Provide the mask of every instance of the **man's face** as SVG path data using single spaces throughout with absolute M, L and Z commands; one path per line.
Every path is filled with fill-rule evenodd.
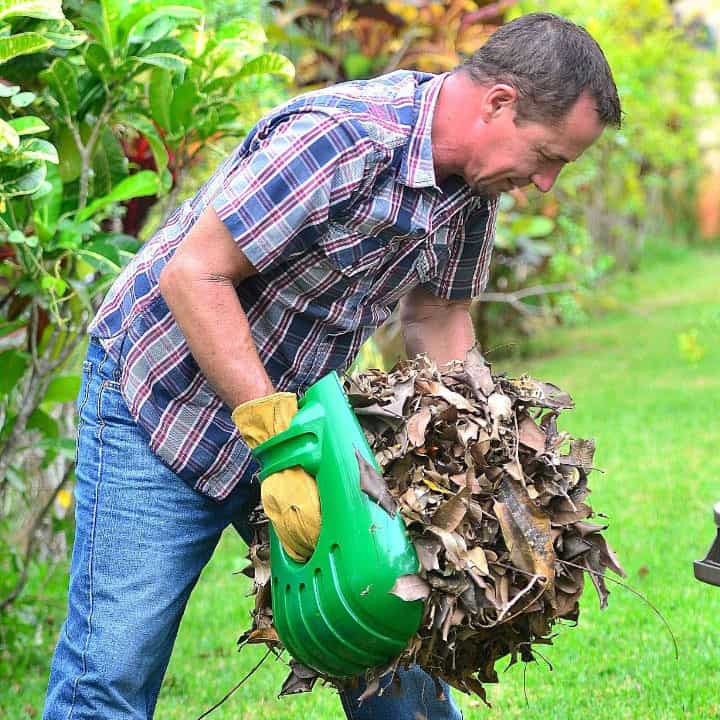
M 554 125 L 546 125 L 538 122 L 524 121 L 515 125 L 514 104 L 508 105 L 481 128 L 477 126 L 471 130 L 470 137 L 466 137 L 466 158 L 462 170 L 463 177 L 476 194 L 492 195 L 533 184 L 543 193 L 550 190 L 564 165 L 577 159 L 601 134 L 604 128 L 600 122 L 592 98 L 583 93 L 561 123 Z M 483 142 L 473 142 L 473 135 L 477 131 Z

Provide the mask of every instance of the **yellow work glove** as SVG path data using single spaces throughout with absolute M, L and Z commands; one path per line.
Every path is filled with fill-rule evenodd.
M 304 562 L 312 555 L 318 539 L 321 519 L 319 496 L 315 479 L 299 466 L 294 466 L 268 476 L 261 484 L 261 499 L 265 512 L 270 520 L 286 552 L 296 561 Z M 232 419 L 248 445 L 252 449 L 276 434 L 287 429 L 293 416 L 297 413 L 297 397 L 292 393 L 280 392 L 241 404 L 232 412 Z

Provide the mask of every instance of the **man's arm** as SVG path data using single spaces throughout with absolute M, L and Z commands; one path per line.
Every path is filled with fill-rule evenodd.
M 251 334 L 247 318 L 236 294 L 234 286 L 257 271 L 233 241 L 230 233 L 212 207 L 208 207 L 182 241 L 172 258 L 161 272 L 159 280 L 160 291 L 187 341 L 193 355 L 204 374 L 223 400 L 233 409 L 245 401 L 268 395 L 275 390 L 261 362 Z
M 408 357 L 412 358 L 419 353 L 425 353 L 439 365 L 455 360 L 464 360 L 466 352 L 475 344 L 474 330 L 469 312 L 470 300 L 446 300 L 438 297 L 421 287 L 416 287 L 401 301 L 400 316 L 403 336 Z

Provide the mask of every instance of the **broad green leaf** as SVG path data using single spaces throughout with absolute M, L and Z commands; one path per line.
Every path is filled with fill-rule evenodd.
M 62 403 L 75 401 L 80 388 L 80 376 L 74 375 L 61 375 L 52 379 L 42 400 L 43 403 Z
M 114 245 L 101 240 L 90 243 L 77 251 L 77 254 L 94 269 L 103 272 L 110 272 L 118 273 L 122 266 L 118 249 Z
M 65 218 L 58 223 L 58 232 L 54 243 L 50 244 L 48 249 L 52 250 L 59 249 L 66 249 L 76 251 L 83 243 L 84 234 L 87 234 L 93 231 L 94 227 L 93 223 L 89 222 L 84 223 L 80 222 L 73 222 L 72 220 Z
M 19 136 L 30 135 L 40 133 L 49 130 L 49 126 L 41 119 L 35 116 L 23 116 L 8 121 L 8 124 L 13 127 Z
M 170 106 L 173 94 L 172 81 L 172 77 L 170 72 L 161 68 L 157 68 L 152 70 L 150 77 L 149 88 L 149 101 L 152 118 L 161 127 L 165 130 L 169 130 L 171 125 L 170 114 Z
M 0 175 L 0 196 L 11 197 L 31 194 L 38 190 L 45 178 L 47 172 L 45 163 L 42 161 L 33 161 L 33 162 L 19 169 L 14 169 L 9 172 L 5 168 Z
M 161 137 L 152 121 L 146 117 L 138 114 L 127 114 L 120 118 L 121 122 L 133 128 L 144 136 L 147 140 L 153 155 L 158 173 L 162 175 L 168 164 L 168 153 L 164 143 Z
M 352 79 L 367 77 L 372 73 L 372 69 L 376 62 L 376 58 L 367 56 L 361 52 L 349 52 L 342 59 L 342 65 L 347 78 Z
M 131 42 L 149 43 L 153 45 L 169 38 L 168 36 L 177 28 L 178 21 L 173 18 L 161 16 L 149 25 L 147 25 L 140 35 L 133 35 L 129 38 Z M 148 48 L 147 52 L 158 52 L 158 50 Z M 185 51 L 183 46 L 182 52 Z
M 79 96 L 76 73 L 68 61 L 61 58 L 56 58 L 47 70 L 40 73 L 40 77 L 48 83 L 53 91 L 56 98 L 62 107 L 65 114 L 69 117 L 74 117 L 77 112 L 79 104 Z
M 29 92 L 22 92 L 16 94 L 12 96 L 11 100 L 11 104 L 15 107 L 20 108 L 26 107 L 32 103 L 37 97 L 35 93 Z
M 63 185 L 60 175 L 59 167 L 51 164 L 47 169 L 47 175 L 45 181 L 51 185 L 51 191 L 38 200 L 34 200 L 32 217 L 35 229 L 42 243 L 46 244 L 55 234 L 59 217 L 61 212 L 63 199 Z
M 10 97 L 19 92 L 21 87 L 17 85 L 8 85 L 0 84 L 0 97 Z
M 124 178 L 128 175 L 128 160 L 118 139 L 109 127 L 105 127 L 102 132 L 94 154 L 92 166 L 94 171 L 92 193 L 93 197 L 107 194 Z
M 112 65 L 111 59 L 106 50 L 103 46 L 97 43 L 90 43 L 86 49 L 84 54 L 86 66 L 93 74 L 102 79 L 106 79 L 111 71 Z
M 214 43 L 204 59 L 213 73 L 222 68 L 228 69 L 232 72 L 246 61 L 248 57 L 253 57 L 261 52 L 266 41 L 265 35 L 262 27 L 251 21 L 240 20 L 229 23 L 230 27 L 223 26 L 216 36 Z M 237 28 L 234 32 L 233 27 Z
M 81 175 L 82 162 L 75 138 L 69 128 L 65 127 L 61 127 L 58 133 L 56 144 L 60 160 L 59 167 L 60 175 L 62 182 L 69 183 L 77 179 Z
M 19 145 L 19 135 L 15 128 L 9 123 L 1 119 L 0 120 L 0 151 L 5 152 L 11 151 L 17 149 Z
M 16 16 L 22 16 L 43 19 L 64 19 L 61 4 L 61 0 L 0 0 L 0 20 Z
M 199 97 L 196 83 L 191 80 L 186 80 L 177 87 L 175 89 L 172 101 L 170 107 L 170 115 L 173 132 L 186 132 L 192 126 L 193 112 L 199 101 Z
M 0 64 L 7 62 L 16 57 L 41 52 L 53 46 L 53 41 L 38 33 L 32 32 L 26 32 L 17 34 L 7 37 L 0 37 Z
M 175 37 L 164 37 L 145 46 L 142 55 L 150 55 L 156 53 L 169 53 L 183 57 L 186 57 L 186 50 L 184 45 Z
M 53 188 L 52 184 L 46 179 L 44 179 L 39 188 L 31 196 L 31 200 L 35 202 L 39 201 L 52 192 Z
M 101 31 L 103 44 L 112 57 L 115 53 L 115 48 L 122 46 L 122 42 L 118 42 L 118 30 L 123 13 L 123 5 L 122 0 L 100 0 L 101 16 Z
M 258 56 L 244 65 L 239 72 L 234 75 L 238 79 L 255 75 L 264 75 L 268 74 L 279 75 L 288 81 L 292 81 L 295 75 L 295 69 L 291 61 L 286 57 L 278 53 L 270 52 Z
M 244 64 L 239 71 L 230 75 L 217 78 L 209 83 L 207 87 L 207 92 L 212 93 L 225 88 L 230 92 L 237 82 L 247 77 L 270 74 L 279 75 L 289 82 L 294 78 L 295 70 L 293 65 L 289 59 L 282 55 L 273 52 L 263 54 Z
M 33 429 L 38 431 L 47 438 L 57 438 L 60 433 L 58 424 L 48 413 L 38 407 L 31 415 L 27 424 L 27 429 Z
M 36 138 L 32 138 L 21 141 L 18 151 L 23 159 L 32 159 L 43 160 L 57 164 L 59 161 L 57 150 L 53 144 L 46 140 Z
M 64 50 L 71 50 L 83 44 L 88 38 L 87 34 L 81 31 L 70 30 L 66 31 L 53 31 L 45 30 L 40 33 L 52 42 L 55 47 Z
M 130 59 L 136 60 L 141 64 L 151 65 L 165 69 L 178 74 L 184 73 L 186 67 L 190 64 L 190 60 L 177 55 L 169 53 L 156 53 L 140 56 L 132 56 Z
M 17 383 L 22 377 L 29 363 L 30 359 L 29 354 L 15 349 L 11 349 L 0 353 L 0 397 L 7 395 L 10 391 L 14 389 Z
M 160 179 L 159 195 L 164 195 L 168 193 L 172 188 L 173 184 L 173 178 L 171 173 L 167 168 L 159 173 Z
M 157 194 L 159 186 L 159 178 L 155 172 L 143 170 L 121 181 L 109 194 L 95 200 L 77 213 L 76 217 L 78 221 L 86 220 L 101 209 L 112 203 L 125 201 L 133 198 Z
M 182 21 L 190 21 L 201 17 L 204 12 L 204 8 L 202 2 L 193 2 L 181 3 L 164 0 L 144 0 L 133 5 L 130 11 L 122 20 L 119 27 L 118 38 L 120 43 L 126 42 L 128 38 L 139 39 L 145 29 L 160 18 L 170 18 Z

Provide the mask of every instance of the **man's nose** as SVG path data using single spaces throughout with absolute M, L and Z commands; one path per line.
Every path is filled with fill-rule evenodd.
M 537 189 L 544 193 L 548 192 L 554 184 L 560 172 L 560 168 L 555 169 L 549 169 L 532 175 L 530 179 Z

